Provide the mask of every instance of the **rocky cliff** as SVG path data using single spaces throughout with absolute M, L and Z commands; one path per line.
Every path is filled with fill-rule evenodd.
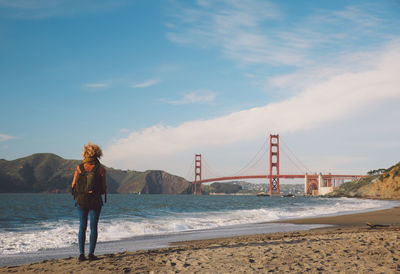
M 365 178 L 351 182 L 346 183 L 337 189 L 333 191 L 330 196 L 362 197 L 367 198 L 394 199 L 400 199 L 400 161 L 399 163 L 387 169 L 381 174 L 375 175 L 371 175 Z
M 23 192 L 30 193 L 42 192 L 57 193 L 66 193 L 70 192 L 74 170 L 81 161 L 75 160 L 66 160 L 54 154 L 45 153 L 41 153 L 10 161 L 0 159 L 0 193 L 19 193 Z M 169 174 L 163 171 L 151 170 L 143 172 L 120 170 L 106 167 L 108 193 L 132 193 L 161 194 L 182 194 L 191 193 L 192 184 L 181 177 Z

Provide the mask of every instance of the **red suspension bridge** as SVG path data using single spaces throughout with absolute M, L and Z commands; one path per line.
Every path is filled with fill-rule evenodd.
M 194 194 L 202 194 L 201 186 L 203 183 L 212 182 L 232 180 L 261 179 L 266 179 L 269 186 L 269 195 L 280 195 L 280 179 L 304 179 L 304 191 L 306 195 L 323 195 L 331 191 L 333 186 L 337 186 L 348 180 L 354 180 L 367 176 L 365 175 L 343 174 L 333 174 L 311 173 L 307 167 L 302 163 L 286 145 L 284 146 L 288 153 L 280 149 L 280 142 L 279 135 L 275 135 L 271 134 L 269 138 L 269 143 L 267 139 L 263 146 L 252 160 L 244 167 L 235 174 L 230 176 L 226 176 L 216 175 L 205 178 L 203 166 L 205 162 L 201 154 L 196 154 L 194 164 L 194 177 L 193 184 Z M 298 173 L 288 172 L 280 173 L 280 164 L 282 156 L 286 157 L 287 162 L 290 162 L 292 166 L 296 167 Z M 263 174 L 250 175 L 252 168 L 261 162 L 264 162 L 264 167 L 267 167 L 267 171 Z M 210 166 L 206 165 L 208 170 L 213 170 Z M 217 174 L 214 169 L 213 174 Z

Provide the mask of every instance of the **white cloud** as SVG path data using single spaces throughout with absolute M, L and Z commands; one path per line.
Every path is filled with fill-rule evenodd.
M 214 101 L 216 94 L 208 90 L 194 90 L 196 91 L 189 92 L 183 95 L 183 98 L 182 98 L 178 100 L 166 101 L 167 102 L 171 104 L 178 105 L 186 104 L 199 103 L 206 103 Z
M 245 110 L 208 120 L 189 121 L 174 127 L 160 124 L 138 131 L 134 131 L 126 138 L 121 139 L 109 146 L 105 153 L 105 160 L 107 164 L 120 167 L 138 169 L 161 168 L 184 175 L 181 167 L 185 157 L 198 151 L 227 149 L 219 153 L 227 153 L 232 149 L 232 145 L 253 142 L 265 136 L 267 132 L 273 133 L 288 134 L 318 128 L 332 121 L 344 121 L 365 112 L 372 106 L 385 103 L 391 100 L 400 98 L 400 41 L 395 41 L 380 52 L 378 57 L 366 68 L 355 63 L 354 67 L 337 74 L 337 69 L 332 65 L 332 76 L 326 75 L 323 80 L 319 79 L 315 82 L 304 84 L 302 91 L 293 97 L 280 102 L 268 104 L 264 106 Z
M 136 88 L 146 88 L 157 84 L 160 83 L 160 80 L 156 79 L 151 79 L 149 80 L 148 80 L 144 82 L 132 85 L 131 87 Z
M 380 56 L 380 51 L 365 51 L 363 52 L 359 52 L 348 54 L 344 54 L 335 58 L 335 66 L 332 67 L 328 62 L 321 62 L 317 65 L 305 67 L 298 71 L 291 73 L 274 76 L 267 78 L 265 88 L 273 87 L 277 87 L 283 90 L 301 90 L 313 84 L 314 83 L 324 81 L 336 75 L 341 75 L 345 71 L 348 73 L 356 73 L 359 71 L 365 70 L 377 63 Z
M 87 88 L 91 88 L 96 89 L 101 88 L 105 88 L 109 86 L 109 84 L 105 83 L 90 83 L 82 85 Z
M 8 140 L 16 138 L 15 137 L 3 134 L 0 134 L 0 142 L 7 141 Z

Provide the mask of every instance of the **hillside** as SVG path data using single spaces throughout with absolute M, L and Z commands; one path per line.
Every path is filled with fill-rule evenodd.
M 42 192 L 55 193 L 66 193 L 70 192 L 75 167 L 81 162 L 77 160 L 66 160 L 54 154 L 46 153 L 41 153 L 10 161 L 0 159 L 0 193 L 38 193 Z M 180 194 L 191 193 L 192 184 L 183 178 L 169 174 L 163 171 L 152 170 L 143 172 L 120 170 L 106 167 L 108 193 L 138 193 L 138 192 L 150 194 Z
M 202 194 L 218 193 L 233 194 L 237 193 L 246 194 L 253 194 L 255 195 L 260 192 L 269 192 L 269 183 L 252 183 L 244 181 L 231 181 L 229 182 L 215 182 L 209 185 L 205 184 L 202 185 Z M 284 183 L 280 185 L 280 195 L 292 194 L 299 195 L 304 195 L 304 184 L 290 184 Z
M 238 185 L 230 183 L 223 183 L 215 182 L 209 185 L 204 185 L 202 186 L 202 190 L 203 194 L 216 193 L 224 193 L 229 194 L 238 193 L 241 189 L 242 191 L 242 187 Z
M 371 175 L 365 178 L 351 182 L 346 183 L 341 186 L 330 194 L 330 196 L 360 197 L 369 198 L 392 199 L 400 199 L 400 162 L 385 171 L 384 170 L 383 174 L 375 175 Z

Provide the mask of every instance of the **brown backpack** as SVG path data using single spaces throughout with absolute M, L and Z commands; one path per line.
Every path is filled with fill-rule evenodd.
M 101 196 L 102 190 L 101 181 L 101 177 L 98 171 L 100 166 L 97 163 L 91 171 L 86 171 L 82 163 L 79 167 L 81 172 L 77 177 L 73 190 L 74 198 L 80 208 L 87 209 L 99 209 L 102 205 L 102 201 Z

